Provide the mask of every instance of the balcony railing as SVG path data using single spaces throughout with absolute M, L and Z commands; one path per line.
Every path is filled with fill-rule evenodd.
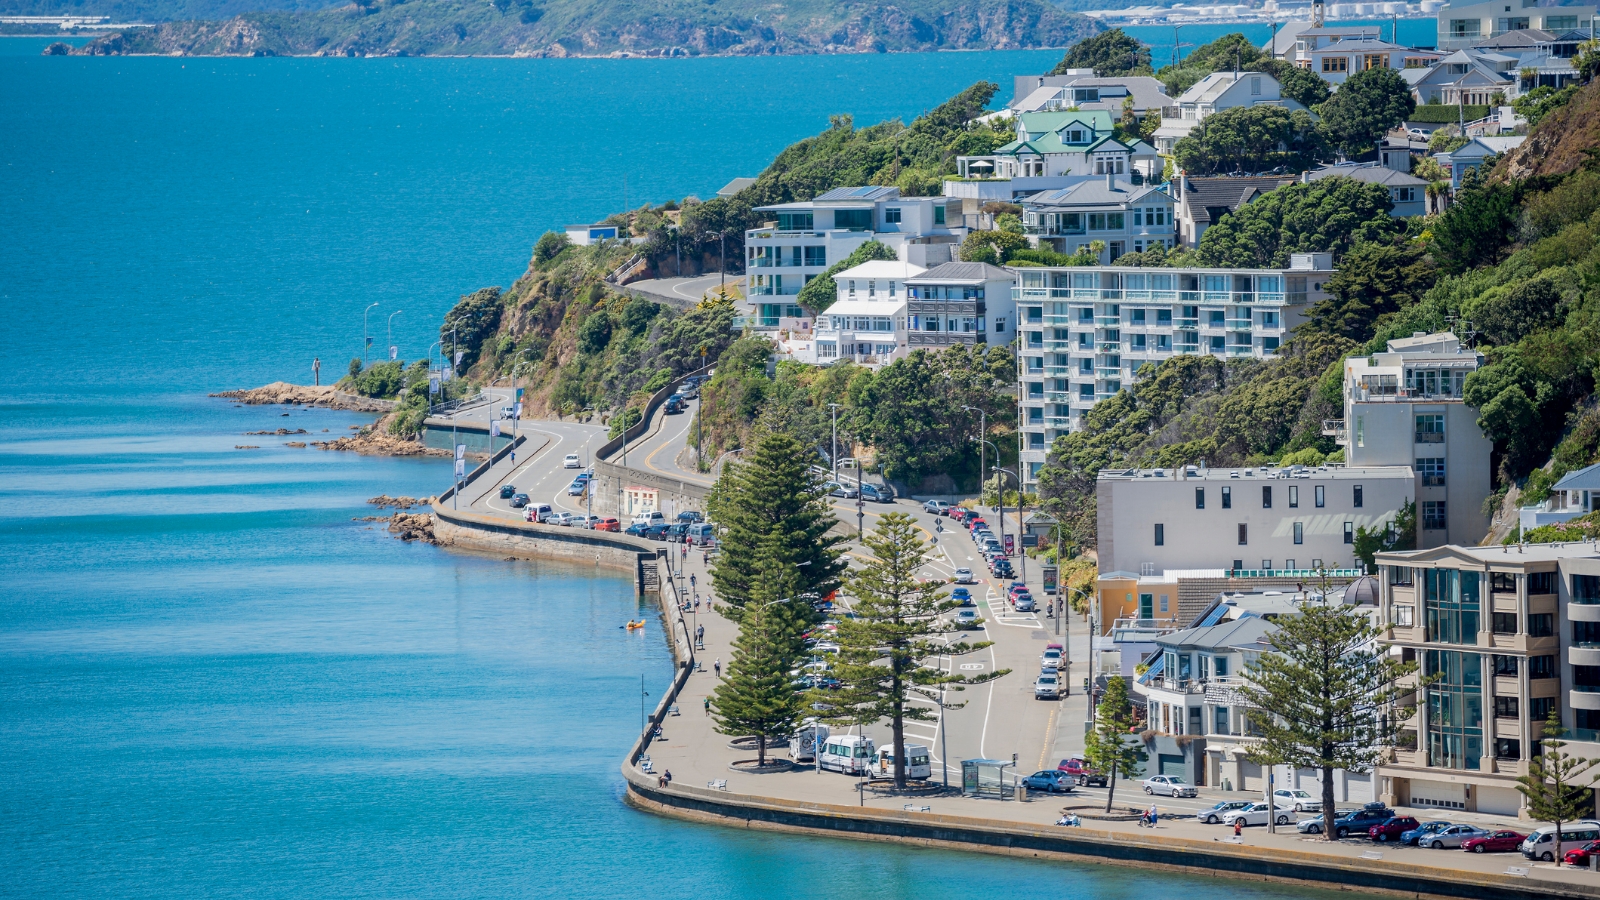
M 1116 327 L 1121 324 L 1121 320 L 1120 316 L 1103 316 L 1097 315 L 1094 319 L 1094 323 L 1096 327 Z
M 1363 387 L 1358 385 L 1353 390 L 1353 399 L 1359 402 L 1412 402 L 1421 399 L 1433 402 L 1459 401 L 1463 399 L 1461 395 L 1452 390 L 1427 392 L 1405 387 Z
M 1441 432 L 1415 432 L 1415 443 L 1443 443 L 1445 439 L 1445 435 Z
M 1285 305 L 1287 295 L 1281 292 L 1247 292 L 1164 290 L 1135 290 L 1090 288 L 1030 287 L 1013 287 L 1013 298 L 1044 298 L 1059 301 L 1094 302 L 1114 302 L 1134 304 L 1236 305 L 1275 306 Z M 1300 304 L 1305 303 L 1305 294 L 1295 294 Z
M 1227 328 L 1231 330 L 1251 330 L 1254 324 L 1251 318 L 1230 318 L 1226 320 Z
M 1256 352 L 1254 346 L 1238 345 L 1229 345 L 1226 349 L 1226 357 L 1237 358 L 1250 356 L 1254 356 Z

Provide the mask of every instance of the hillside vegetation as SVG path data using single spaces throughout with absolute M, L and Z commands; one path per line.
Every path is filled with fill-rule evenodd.
M 1063 11 L 1044 0 L 902 0 L 888 5 L 848 0 L 558 0 L 361 0 L 333 8 L 302 12 L 250 12 L 227 19 L 188 20 L 107 34 L 75 52 L 90 55 L 131 54 L 344 56 L 448 55 L 548 57 L 633 55 L 638 56 L 755 55 L 851 52 L 927 51 L 946 49 L 1016 49 L 1067 45 L 1099 30 L 1090 19 Z

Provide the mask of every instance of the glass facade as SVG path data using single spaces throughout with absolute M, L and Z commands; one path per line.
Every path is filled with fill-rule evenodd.
M 1479 628 L 1482 573 L 1449 569 L 1433 569 L 1423 571 L 1425 614 L 1428 640 L 1453 644 L 1476 645 Z
M 1428 729 L 1428 765 L 1436 767 L 1470 770 L 1479 770 L 1483 749 L 1483 682 L 1481 654 L 1457 651 L 1429 650 L 1425 652 L 1424 672 L 1438 676 L 1438 680 L 1427 689 Z

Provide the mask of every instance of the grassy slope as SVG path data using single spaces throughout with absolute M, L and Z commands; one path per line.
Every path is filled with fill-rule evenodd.
M 1098 30 L 1091 21 L 1062 11 L 1043 0 L 900 0 L 892 5 L 850 0 L 721 0 L 713 5 L 697 0 L 481 0 L 384 0 L 368 8 L 352 5 L 305 13 L 260 12 L 221 21 L 187 21 L 109 35 L 84 49 L 89 54 L 148 53 L 210 55 L 269 53 L 283 55 L 607 55 L 619 53 L 676 55 L 912 51 L 1063 46 Z

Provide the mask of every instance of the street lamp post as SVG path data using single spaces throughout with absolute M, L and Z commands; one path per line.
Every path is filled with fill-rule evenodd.
M 837 430 L 837 409 L 840 405 L 836 403 L 828 403 L 832 416 L 832 442 L 831 461 L 833 472 L 833 481 L 838 482 L 838 461 Z
M 391 359 L 397 359 L 397 349 L 393 343 L 392 334 L 392 319 L 396 316 L 402 314 L 404 310 L 399 310 L 390 314 L 387 321 L 387 347 Z
M 983 498 L 983 490 L 986 470 L 985 466 L 984 447 L 986 433 L 986 410 L 965 405 L 961 407 L 963 411 L 979 413 L 980 419 L 980 432 L 979 436 L 980 450 L 980 466 L 979 473 L 980 479 L 978 504 L 981 509 Z
M 381 305 L 377 302 L 374 302 L 365 309 L 363 315 L 363 333 L 364 339 L 362 353 L 363 366 L 366 361 L 366 354 L 367 348 L 370 344 L 370 338 L 368 326 L 368 315 L 371 309 Z

